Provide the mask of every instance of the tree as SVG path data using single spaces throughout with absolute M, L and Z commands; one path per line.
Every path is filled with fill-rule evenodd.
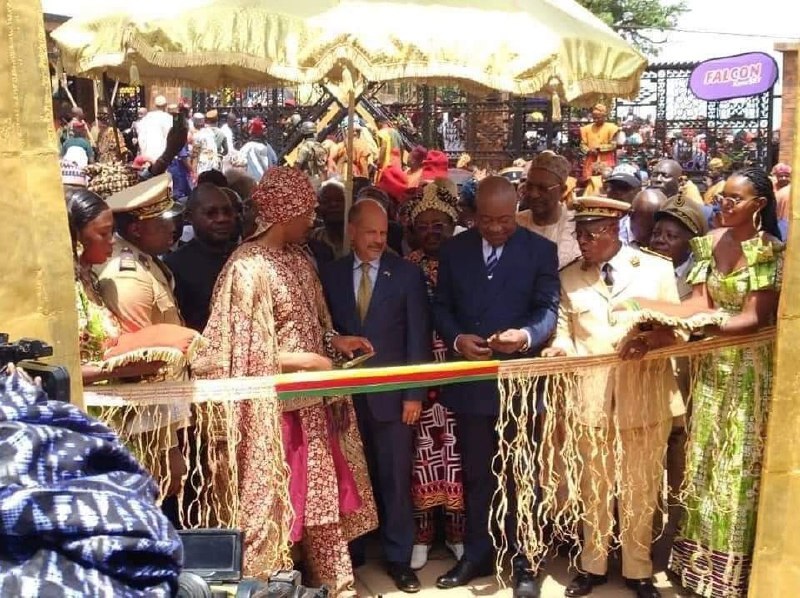
M 676 26 L 678 18 L 687 11 L 685 0 L 677 0 L 673 2 L 656 0 L 578 0 L 578 2 L 602 20 L 623 37 L 634 45 L 645 54 L 652 56 L 656 55 L 659 50 L 658 46 L 662 42 L 649 37 L 649 33 L 671 29 Z

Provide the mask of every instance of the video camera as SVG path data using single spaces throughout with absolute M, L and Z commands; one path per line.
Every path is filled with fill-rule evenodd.
M 242 577 L 243 534 L 240 530 L 226 529 L 191 529 L 178 531 L 184 547 L 184 567 L 179 579 L 179 590 L 176 598 L 199 598 L 215 596 L 217 591 L 221 595 L 234 596 L 238 598 L 328 598 L 328 588 L 308 588 L 302 585 L 301 574 L 297 571 L 281 571 L 274 575 L 266 582 Z
M 41 379 L 43 389 L 51 400 L 70 402 L 70 380 L 68 370 L 61 366 L 51 366 L 36 360 L 45 357 L 53 356 L 53 347 L 44 342 L 36 339 L 23 338 L 13 343 L 9 342 L 9 335 L 5 333 L 0 333 L 0 372 L 4 371 L 6 364 L 11 363 L 23 369 L 32 377 Z

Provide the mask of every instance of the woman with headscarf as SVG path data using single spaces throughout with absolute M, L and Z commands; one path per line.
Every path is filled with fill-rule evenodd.
M 263 399 L 234 402 L 233 427 L 241 435 L 230 451 L 235 454 L 239 501 L 238 524 L 245 532 L 245 573 L 262 577 L 289 564 L 289 542 L 302 543 L 312 585 L 326 584 L 334 596 L 353 596 L 354 577 L 347 542 L 377 527 L 377 517 L 355 415 L 349 397 L 317 397 L 278 402 L 275 394 L 266 392 Z M 369 342 L 362 338 L 339 336 L 334 332 L 317 273 L 303 246 L 314 222 L 316 195 L 308 177 L 294 168 L 278 167 L 268 170 L 251 195 L 256 215 L 256 232 L 232 254 L 217 283 L 209 322 L 204 334 L 211 344 L 195 365 L 200 378 L 228 378 L 272 375 L 282 372 L 331 370 L 334 358 L 361 350 L 372 351 Z
M 460 454 L 455 443 L 455 417 L 437 401 L 438 389 L 432 388 L 429 392 L 429 406 L 422 412 L 417 429 L 412 485 L 412 497 L 414 502 L 416 530 L 411 562 L 412 569 L 420 569 L 426 564 L 429 549 L 436 536 L 436 513 L 439 508 L 444 509 L 446 544 L 458 560 L 463 556 L 464 505 Z M 417 198 L 410 202 L 410 220 L 421 247 L 408 255 L 407 259 L 420 267 L 425 275 L 429 297 L 432 302 L 437 280 L 439 250 L 442 244 L 452 237 L 458 217 L 458 201 L 455 185 L 446 179 L 437 179 L 419 191 Z M 434 358 L 438 362 L 446 361 L 447 347 L 435 331 L 432 340 Z

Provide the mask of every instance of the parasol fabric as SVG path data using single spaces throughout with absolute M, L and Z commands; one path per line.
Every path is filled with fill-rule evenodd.
M 598 96 L 635 97 L 647 61 L 601 21 L 572 0 L 314 0 L 271 2 L 260 0 L 188 0 L 179 6 L 147 0 L 116 10 L 72 19 L 53 32 L 66 70 L 72 74 L 97 77 L 103 73 L 127 81 L 134 64 L 142 81 L 153 83 L 177 83 L 195 88 L 242 87 L 340 80 L 345 69 L 370 81 L 411 80 L 433 84 L 456 84 L 475 91 L 491 89 L 519 94 L 556 93 L 565 101 L 593 102 Z

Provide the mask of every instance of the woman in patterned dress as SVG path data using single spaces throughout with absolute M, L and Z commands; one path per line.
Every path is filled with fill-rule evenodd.
M 437 401 L 438 389 L 430 389 L 429 394 L 429 406 L 422 412 L 416 435 L 412 490 L 415 512 L 416 533 L 411 562 L 412 569 L 421 569 L 426 563 L 429 548 L 435 539 L 437 508 L 444 510 L 446 543 L 457 559 L 463 557 L 464 510 L 461 463 L 455 440 L 455 417 Z M 453 184 L 445 180 L 438 179 L 419 192 L 408 209 L 416 237 L 422 246 L 408 255 L 407 259 L 418 265 L 425 273 L 429 297 L 432 301 L 437 279 L 439 247 L 452 236 L 458 217 L 458 201 Z M 437 362 L 445 362 L 447 349 L 438 334 L 433 332 L 433 352 Z
M 687 451 L 685 517 L 673 547 L 669 566 L 686 588 L 701 596 L 727 598 L 746 595 L 752 561 L 762 460 L 772 388 L 773 344 L 763 346 L 726 349 L 701 357 L 692 395 L 692 410 Z M 715 199 L 721 208 L 722 227 L 692 241 L 694 266 L 687 280 L 694 285 L 693 296 L 676 309 L 640 302 L 643 308 L 654 308 L 674 316 L 685 317 L 699 312 L 720 311 L 730 315 L 726 322 L 709 333 L 717 335 L 742 335 L 775 324 L 780 289 L 783 252 L 778 226 L 774 191 L 765 171 L 756 168 L 739 171 L 727 179 L 722 194 Z
M 265 576 L 286 565 L 290 541 L 301 544 L 312 585 L 326 584 L 334 597 L 354 595 L 354 576 L 347 543 L 377 527 L 377 514 L 355 415 L 350 398 L 317 397 L 280 402 L 274 395 L 252 401 L 236 401 L 235 427 L 241 436 L 234 450 L 238 464 L 239 524 L 245 531 L 245 568 L 248 575 Z M 201 352 L 194 368 L 201 378 L 218 378 L 273 375 L 280 372 L 331 370 L 335 356 L 373 349 L 365 339 L 335 335 L 317 273 L 303 246 L 314 223 L 316 195 L 307 176 L 294 168 L 280 167 L 269 169 L 252 194 L 257 226 L 256 233 L 234 252 L 217 281 L 210 318 L 204 333 L 210 346 Z

